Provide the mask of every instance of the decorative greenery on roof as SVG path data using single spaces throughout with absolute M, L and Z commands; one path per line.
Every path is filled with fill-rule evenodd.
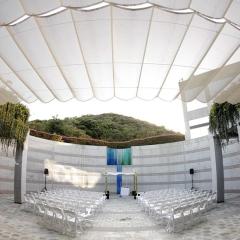
M 221 142 L 224 146 L 224 143 L 228 144 L 230 138 L 238 138 L 237 130 L 237 126 L 239 122 L 240 118 L 240 104 L 231 104 L 227 102 L 221 103 L 223 104 L 214 103 L 211 108 L 209 118 L 209 131 L 220 139 Z
M 28 132 L 28 126 L 29 110 L 23 105 L 19 103 L 15 104 L 11 103 L 7 103 L 3 105 L 0 105 L 0 142 L 4 150 L 7 151 L 10 146 L 16 147 L 16 144 L 19 144 L 23 146 L 25 140 Z

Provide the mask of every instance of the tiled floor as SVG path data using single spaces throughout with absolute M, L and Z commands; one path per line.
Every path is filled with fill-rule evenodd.
M 202 223 L 193 227 L 190 229 L 177 234 L 169 234 L 165 232 L 163 228 L 158 225 L 150 218 L 141 211 L 135 200 L 131 198 L 120 198 L 116 196 L 109 200 L 107 200 L 102 213 L 95 217 L 92 228 L 81 235 L 79 234 L 76 239 L 89 240 L 95 240 L 136 239 L 141 240 L 145 239 L 158 240 L 188 240 L 192 239 L 201 240 L 208 240 L 212 239 L 223 240 L 240 240 L 240 195 L 228 195 L 225 204 L 220 204 L 214 209 L 207 213 L 206 220 Z M 30 213 L 27 213 L 21 210 L 21 205 L 13 204 L 13 196 L 9 195 L 0 195 L 0 239 L 21 239 L 28 240 L 43 239 L 47 240 L 60 239 L 70 239 L 67 237 L 48 230 L 38 224 L 39 218 Z

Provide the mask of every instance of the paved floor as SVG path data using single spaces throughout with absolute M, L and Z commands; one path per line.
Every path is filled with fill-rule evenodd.
M 227 201 L 223 204 L 218 204 L 217 208 L 208 212 L 206 221 L 181 233 L 175 234 L 168 234 L 150 218 L 141 212 L 135 200 L 131 198 L 123 198 L 115 197 L 107 201 L 103 209 L 102 213 L 95 217 L 93 227 L 82 235 L 78 235 L 76 239 L 89 240 L 118 240 L 122 239 L 126 240 L 131 239 L 143 240 L 147 239 L 156 240 L 188 240 L 192 239 L 201 240 L 210 240 L 214 239 L 221 240 L 240 240 L 240 195 L 228 195 Z M 27 213 L 21 210 L 21 205 L 13 204 L 13 196 L 9 195 L 0 195 L 0 239 L 17 239 L 32 240 L 43 239 L 47 240 L 62 239 L 70 239 L 67 237 L 56 233 L 52 231 L 47 230 L 38 224 L 39 218 L 30 213 Z

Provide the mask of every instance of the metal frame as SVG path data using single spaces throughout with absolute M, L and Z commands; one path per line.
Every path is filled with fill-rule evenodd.
M 108 181 L 108 176 L 112 176 L 123 175 L 128 175 L 126 176 L 132 175 L 133 177 L 133 190 L 137 192 L 138 188 L 137 172 L 136 174 L 136 172 L 132 173 L 125 174 L 121 172 L 122 173 L 118 173 L 115 175 L 108 174 L 106 171 L 103 175 L 105 176 L 105 192 L 109 191 L 108 184 L 109 186 Z

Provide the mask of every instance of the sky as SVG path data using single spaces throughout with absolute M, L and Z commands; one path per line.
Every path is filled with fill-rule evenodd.
M 165 102 L 159 99 L 155 99 L 151 101 L 145 101 L 137 98 L 133 100 L 125 101 L 117 99 L 113 99 L 109 101 L 103 102 L 96 99 L 91 100 L 86 102 L 82 102 L 75 100 L 71 100 L 67 102 L 63 103 L 56 100 L 46 104 L 39 102 L 32 103 L 27 105 L 30 110 L 31 115 L 29 120 L 40 119 L 49 119 L 56 115 L 61 119 L 68 117 L 80 116 L 88 114 L 115 113 L 133 117 L 137 119 L 143 120 L 155 124 L 159 126 L 164 126 L 168 129 L 183 133 L 183 135 L 185 131 L 184 122 L 182 108 L 182 104 L 180 100 L 176 100 L 172 102 Z

